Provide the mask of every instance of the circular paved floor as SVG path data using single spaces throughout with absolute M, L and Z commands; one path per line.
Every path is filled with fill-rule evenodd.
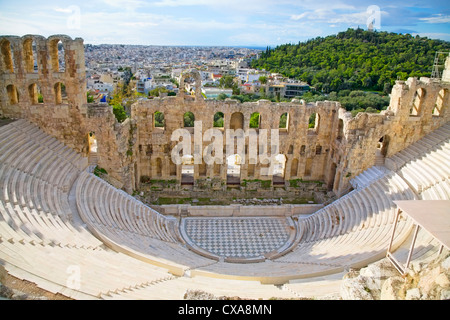
M 184 236 L 187 243 L 198 247 L 216 256 L 228 258 L 250 259 L 260 257 L 281 247 L 289 240 L 292 229 L 287 218 L 261 217 L 216 217 L 214 218 L 187 218 L 183 219 L 182 228 L 184 228 Z

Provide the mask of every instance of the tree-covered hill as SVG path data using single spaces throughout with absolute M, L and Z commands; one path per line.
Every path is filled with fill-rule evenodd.
M 260 59 L 253 61 L 252 67 L 280 73 L 291 78 L 301 79 L 325 93 L 347 89 L 375 90 L 389 92 L 396 79 L 405 80 L 409 77 L 430 77 L 436 51 L 450 51 L 450 42 L 439 40 L 434 40 L 423 37 L 384 32 L 373 32 L 360 29 L 349 29 L 336 35 L 328 36 L 324 38 L 320 37 L 296 44 L 286 44 L 278 46 L 274 49 L 269 48 L 261 54 Z

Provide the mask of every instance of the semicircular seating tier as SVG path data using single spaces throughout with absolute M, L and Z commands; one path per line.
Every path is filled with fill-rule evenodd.
M 191 246 L 183 235 L 183 224 L 176 218 L 162 215 L 122 191 L 116 189 L 87 171 L 88 164 L 86 159 L 26 120 L 18 120 L 0 128 L 0 262 L 10 274 L 33 282 L 48 291 L 79 299 L 144 298 L 181 298 L 189 286 L 208 289 L 208 281 L 194 280 L 206 277 L 223 278 L 221 284 L 232 295 L 238 294 L 240 289 L 247 287 L 257 291 L 260 296 L 289 296 L 277 287 L 257 285 L 253 280 L 263 283 L 287 283 L 292 279 L 336 273 L 352 266 L 363 266 L 384 257 L 391 235 L 395 209 L 394 200 L 429 199 L 449 199 L 449 156 L 450 124 L 445 125 L 399 153 L 386 160 L 386 167 L 370 168 L 354 179 L 356 189 L 309 216 L 292 216 L 291 220 L 295 236 L 276 252 L 257 263 L 231 263 L 220 257 L 216 259 Z M 411 235 L 412 222 L 404 218 L 400 223 L 394 245 L 399 248 Z M 424 235 L 422 254 L 429 249 L 430 239 Z

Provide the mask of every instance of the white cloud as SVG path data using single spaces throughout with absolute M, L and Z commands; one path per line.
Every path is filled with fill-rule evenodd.
M 54 8 L 54 11 L 58 12 L 67 13 L 72 13 L 72 10 L 69 8 L 62 8 L 56 7 L 58 8 Z
M 153 5 L 163 7 L 167 6 L 171 7 L 182 6 L 188 6 L 205 5 L 209 5 L 213 4 L 213 2 L 209 0 L 161 0 L 161 1 L 153 3 Z
M 450 23 L 450 15 L 437 14 L 437 15 L 432 16 L 434 17 L 420 18 L 419 20 L 423 21 L 427 23 L 433 23 L 431 24 L 440 23 Z
M 110 6 L 118 8 L 134 8 L 141 7 L 146 5 L 145 1 L 137 0 L 103 0 L 103 2 Z
M 412 36 L 414 36 L 418 35 L 422 37 L 427 37 L 431 39 L 439 39 L 447 41 L 450 41 L 450 33 L 442 33 L 434 32 L 436 33 L 429 32 L 427 33 L 412 33 Z
M 158 26 L 158 24 L 157 23 L 147 22 L 126 22 L 122 23 L 119 23 L 119 26 L 133 27 L 144 28 L 142 27 Z
M 308 12 L 304 12 L 304 13 L 297 15 L 292 15 L 291 18 L 293 20 L 299 20 L 303 18 L 308 15 Z

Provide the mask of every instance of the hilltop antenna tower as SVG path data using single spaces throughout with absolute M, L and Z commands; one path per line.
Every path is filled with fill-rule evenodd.
M 431 79 L 440 80 L 442 75 L 442 71 L 439 71 L 444 69 L 444 66 L 446 57 L 450 55 L 450 52 L 446 52 L 438 51 L 435 54 L 435 56 L 431 74 Z

